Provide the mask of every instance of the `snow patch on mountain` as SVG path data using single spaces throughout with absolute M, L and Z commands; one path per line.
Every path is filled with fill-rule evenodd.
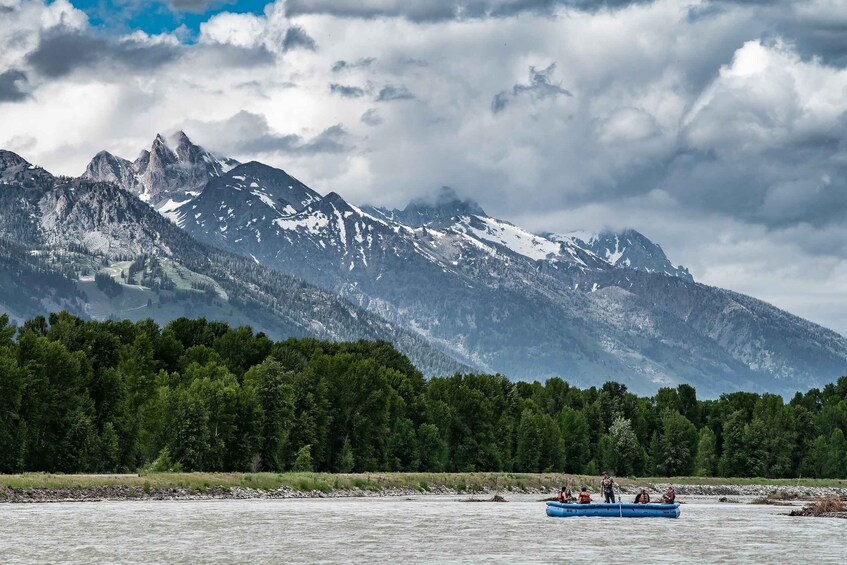
M 585 231 L 574 231 L 557 234 L 553 233 L 541 234 L 552 240 L 575 245 L 595 254 L 613 266 L 651 273 L 655 273 L 682 278 L 693 282 L 693 278 L 687 268 L 675 265 L 669 260 L 661 246 L 653 242 L 635 229 L 626 229 L 619 232 L 605 231 L 598 233 L 593 233 Z
M 534 260 L 544 260 L 558 255 L 560 246 L 556 243 L 547 239 L 540 237 L 507 222 L 479 216 L 473 216 L 479 222 L 472 222 L 470 216 L 463 216 L 456 225 L 458 229 L 463 229 L 480 239 L 501 245 L 520 255 L 526 256 Z

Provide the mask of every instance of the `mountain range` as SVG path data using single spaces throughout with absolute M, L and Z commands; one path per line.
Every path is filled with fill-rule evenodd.
M 640 394 L 686 381 L 706 397 L 737 390 L 765 390 L 787 394 L 826 383 L 847 372 L 847 341 L 843 336 L 750 297 L 696 282 L 686 268 L 672 264 L 660 246 L 635 230 L 592 234 L 570 231 L 536 234 L 490 215 L 478 204 L 444 187 L 431 199 L 417 199 L 401 210 L 351 204 L 336 193 L 320 194 L 281 169 L 256 162 L 243 163 L 205 151 L 181 131 L 169 140 L 160 135 L 134 162 L 103 152 L 97 153 L 80 179 L 58 179 L 9 152 L 0 153 L 0 238 L 0 272 L 19 273 L 19 289 L 35 278 L 41 286 L 26 306 L 17 304 L 19 315 L 61 306 L 93 316 L 166 318 L 193 312 L 255 326 L 278 335 L 312 335 L 334 339 L 377 338 L 393 341 L 429 373 L 469 368 L 529 379 L 559 376 L 581 387 L 616 379 Z M 131 312 L 105 297 L 96 282 L 111 279 L 124 296 L 148 297 L 150 305 Z M 202 296 L 209 302 L 199 311 L 192 305 Z M 0 305 L 11 310 L 10 299 L 1 293 Z
M 433 348 L 425 339 L 415 333 L 396 326 L 302 280 L 259 265 L 254 261 L 200 243 L 133 194 L 110 182 L 56 177 L 10 152 L 0 150 L 0 309 L 18 321 L 61 308 L 83 317 L 141 320 L 149 317 L 162 324 L 181 316 L 194 317 L 202 316 L 236 325 L 249 325 L 276 339 L 305 336 L 346 341 L 365 339 L 390 341 L 429 374 L 466 370 L 465 366 Z

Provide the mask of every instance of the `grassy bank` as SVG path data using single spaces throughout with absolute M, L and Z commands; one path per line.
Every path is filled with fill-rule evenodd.
M 301 491 L 326 491 L 357 488 L 376 491 L 393 488 L 411 488 L 424 492 L 441 488 L 447 488 L 459 491 L 481 491 L 485 489 L 503 491 L 533 489 L 552 490 L 566 484 L 574 488 L 585 485 L 596 489 L 599 477 L 548 473 L 542 474 L 520 473 L 378 473 L 356 474 L 294 473 L 155 473 L 116 475 L 71 475 L 36 473 L 0 475 L 0 488 L 19 489 L 59 489 L 107 486 L 127 486 L 148 489 L 173 488 L 190 488 L 200 491 L 216 487 L 245 487 L 268 490 L 286 487 Z M 646 486 L 659 483 L 671 483 L 679 485 L 755 485 L 847 488 L 847 480 L 823 479 L 707 478 L 703 477 L 676 477 L 672 478 L 618 478 L 623 486 Z

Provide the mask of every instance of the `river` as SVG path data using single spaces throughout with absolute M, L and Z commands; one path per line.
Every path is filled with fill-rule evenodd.
M 422 496 L 411 498 L 359 498 L 333 499 L 107 502 L 0 505 L 0 562 L 7 563 L 278 563 L 422 562 L 455 563 L 495 562 L 506 563 L 561 562 L 707 563 L 724 562 L 765 563 L 844 563 L 847 559 L 847 520 L 788 517 L 785 507 L 691 501 L 683 506 L 680 519 L 547 518 L 537 497 L 510 496 L 507 503 L 461 503 L 454 497 Z

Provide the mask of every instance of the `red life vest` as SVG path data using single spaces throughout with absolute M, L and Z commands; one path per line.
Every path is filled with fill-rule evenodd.
M 592 502 L 591 501 L 590 494 L 586 491 L 582 491 L 580 494 L 579 499 L 579 503 L 583 504 Z
M 565 497 L 563 492 L 559 492 L 557 498 L 558 502 L 560 503 L 564 503 L 565 501 Z

